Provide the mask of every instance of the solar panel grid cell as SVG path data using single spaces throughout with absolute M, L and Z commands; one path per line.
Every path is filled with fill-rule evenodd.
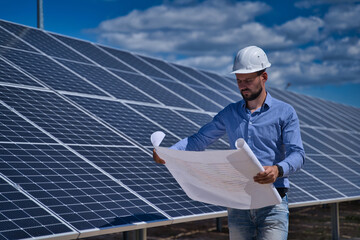
M 314 129 L 313 131 L 317 133 L 319 133 L 318 138 L 318 140 L 324 142 L 328 145 L 332 147 L 334 149 L 340 154 L 345 155 L 355 155 L 360 153 L 356 151 L 350 147 L 345 144 L 333 135 L 331 130 Z
M 353 185 L 348 181 L 340 175 L 339 176 L 338 172 L 328 171 L 328 169 L 327 165 L 320 165 L 320 166 L 313 161 L 312 161 L 310 157 L 308 158 L 310 158 L 307 162 L 308 167 L 306 169 L 309 173 L 315 176 L 328 185 L 335 189 L 338 193 L 342 193 L 345 196 L 350 197 L 355 196 L 359 193 L 360 188 Z
M 112 175 L 114 177 L 122 182 L 168 214 L 172 217 L 176 217 L 197 214 L 198 209 L 194 212 L 192 212 L 192 208 L 185 210 L 177 200 L 180 199 L 185 202 L 192 202 L 181 189 L 181 188 L 171 176 L 164 166 L 160 166 L 155 164 L 149 164 L 149 160 L 151 160 L 151 154 L 147 154 L 137 148 L 106 147 L 74 146 L 73 148 L 78 152 Z M 207 209 L 212 208 L 203 203 L 200 207 L 206 209 L 202 212 L 205 213 Z
M 102 89 L 113 96 L 119 99 L 131 100 L 136 101 L 144 102 L 155 103 L 152 99 L 139 91 L 132 86 L 128 84 L 124 81 L 111 74 L 99 67 L 93 65 L 89 65 L 77 63 L 66 61 L 60 61 L 65 65 L 77 73 Z
M 327 134 L 334 139 L 338 139 L 336 140 L 339 141 L 349 147 L 359 155 L 360 153 L 360 147 L 358 143 L 359 141 L 359 139 L 354 138 L 352 133 L 350 132 L 340 132 L 330 131 L 332 132 L 328 132 Z
M 330 127 L 350 131 L 359 130 L 348 124 L 351 123 L 357 125 L 356 120 L 355 122 L 351 119 L 346 119 L 346 124 L 344 118 L 341 112 L 345 110 L 341 109 L 341 111 L 337 110 L 336 103 L 329 104 L 329 102 L 326 102 L 321 99 L 317 98 L 304 96 L 296 93 L 289 94 L 289 92 L 283 91 L 287 97 L 290 97 L 299 99 L 299 102 L 306 106 L 308 109 L 308 114 L 312 117 L 315 115 L 320 122 L 326 126 L 332 125 Z
M 134 55 L 130 53 L 110 48 L 106 47 L 101 47 L 102 49 L 111 54 L 117 58 L 125 62 L 138 71 L 142 72 L 143 73 L 148 76 L 150 76 L 167 79 L 168 77 L 159 71 L 143 61 Z
M 212 120 L 212 118 L 210 115 L 201 113 L 193 112 L 189 112 L 176 110 L 176 112 L 180 113 L 180 114 L 193 122 L 198 125 L 199 128 Z M 217 141 L 211 145 L 211 148 L 214 149 L 224 150 L 229 149 L 228 143 L 229 144 L 228 136 L 226 135 L 225 135 L 221 138 L 222 142 Z
M 38 87 L 42 87 L 42 86 L 32 79 L 19 71 L 1 59 L 0 60 L 0 82 L 10 83 L 27 85 L 32 86 Z M 0 52 L 2 51 L 0 47 Z
M 338 117 L 335 119 L 340 119 L 340 122 L 343 122 L 344 118 L 345 115 L 347 117 L 346 122 L 349 123 L 354 124 L 355 127 L 356 125 L 356 131 L 359 131 L 358 120 L 359 119 L 355 117 L 360 115 L 359 114 L 359 109 L 354 110 L 352 107 L 348 106 L 338 103 L 327 101 L 320 98 L 317 98 L 310 96 L 306 97 L 307 101 L 311 101 L 315 99 L 315 100 L 317 104 L 320 108 L 324 109 L 332 115 L 336 115 Z
M 173 133 L 178 137 L 182 139 L 195 133 L 198 131 L 199 127 L 192 123 L 188 121 L 182 117 L 168 109 L 163 109 L 152 107 L 148 107 L 137 105 L 131 105 L 131 106 L 145 115 L 162 126 L 169 131 Z M 228 149 L 228 145 L 223 143 L 218 140 L 209 146 L 210 149 Z M 177 125 L 177 128 L 172 127 Z
M 329 110 L 318 104 L 318 101 L 312 101 L 305 97 L 294 93 L 289 93 L 288 91 L 284 91 L 278 90 L 285 99 L 286 102 L 289 98 L 295 108 L 299 113 L 302 119 L 306 119 L 306 123 L 313 126 L 324 127 L 336 129 L 340 129 L 351 130 L 351 128 L 344 127 L 342 123 L 345 119 L 340 120 L 338 115 L 334 113 L 334 111 L 330 109 Z M 299 112 L 299 107 L 301 109 Z
M 313 176 L 304 171 L 301 171 L 291 176 L 292 177 L 290 181 L 294 183 L 299 187 L 312 195 L 318 199 L 315 200 L 323 200 L 328 199 L 343 198 L 344 196 L 330 188 L 325 184 L 320 182 Z
M 204 96 L 199 95 L 199 93 L 186 87 L 181 84 L 175 82 L 165 81 L 159 79 L 159 83 L 160 83 L 164 86 L 177 93 L 191 102 L 195 104 L 200 108 L 206 111 L 217 112 L 221 110 L 221 105 L 217 104 L 213 102 L 208 98 L 202 97 Z
M 212 117 L 208 114 L 205 113 L 191 112 L 176 110 L 176 112 L 177 112 L 194 122 L 199 126 L 203 126 L 204 125 L 212 120 Z
M 64 100 L 53 93 L 29 90 L 0 86 L 0 99 L 7 103 L 29 119 L 47 131 L 60 140 L 65 143 L 90 144 L 124 145 L 128 145 L 129 143 L 119 135 L 111 131 L 86 114 L 82 112 Z
M 159 69 L 165 73 L 178 80 L 186 84 L 191 84 L 200 85 L 198 82 L 190 77 L 181 72 L 164 61 L 163 61 L 156 59 L 143 56 L 140 56 L 140 58 L 144 60 L 153 66 L 154 66 Z M 170 77 L 165 77 L 168 78 Z
M 129 137 L 136 141 L 141 145 L 145 146 L 150 144 L 150 137 L 153 132 L 158 131 L 160 127 L 149 121 L 140 115 L 130 109 L 120 102 L 116 102 L 79 97 L 71 96 L 70 98 L 74 101 L 82 106 L 95 115 L 111 125 L 120 131 L 124 133 Z M 170 146 L 171 142 L 173 143 L 177 141 L 175 137 L 169 134 L 167 139 L 163 142 L 165 146 Z
M 289 94 L 283 91 L 276 89 L 272 89 L 269 91 L 272 96 L 277 98 L 292 105 L 296 111 L 300 121 L 301 125 L 307 125 L 311 126 L 324 128 L 325 127 L 334 129 L 338 129 L 338 124 L 334 124 L 334 120 L 329 120 L 327 115 L 320 111 L 315 107 L 313 103 L 309 103 L 305 101 L 297 96 L 293 96 L 293 94 Z
M 201 73 L 202 73 L 208 77 L 209 77 L 213 79 L 217 82 L 218 82 L 227 87 L 227 89 L 231 90 L 232 89 L 235 94 L 238 94 L 238 88 L 235 76 L 233 75 L 231 75 L 232 77 L 221 76 L 217 74 L 210 72 L 205 71 L 201 71 Z
M 21 40 L 9 32 L 2 28 L 2 26 L 6 25 L 6 23 L 2 21 L 0 21 L 0 45 L 12 48 L 18 49 L 35 52 L 39 52 L 37 50 L 25 43 Z
M 82 79 L 47 57 L 42 55 L 25 52 L 21 51 L 13 50 L 8 50 L 10 51 L 3 52 L 2 55 L 4 57 L 39 80 L 51 87 L 57 90 L 71 91 L 90 94 L 99 95 L 105 95 L 105 94 L 93 86 L 87 83 Z
M 354 191 L 358 193 L 360 186 L 360 175 L 358 171 L 357 173 L 358 166 L 353 162 L 347 158 L 346 157 L 336 156 L 331 156 L 313 155 L 309 155 L 309 158 L 325 167 L 327 169 L 337 174 L 341 177 L 347 180 L 352 183 L 349 185 L 354 185 L 358 187 L 357 191 Z
M 4 106 L 0 105 L 0 141 L 19 142 L 43 143 L 54 143 L 55 141 L 45 134 L 20 117 L 10 110 Z
M 112 225 L 118 216 L 117 212 L 122 211 L 122 216 L 134 216 L 122 224 L 130 224 L 134 222 L 140 222 L 144 220 L 143 218 L 157 220 L 164 219 L 162 215 L 134 195 L 71 152 L 60 145 L 22 145 L 6 144 L 2 146 L 1 164 L 3 164 L 0 171 L 26 191 L 35 197 L 50 209 L 67 221 L 78 230 L 83 230 L 97 228 L 101 228 L 107 225 Z M 34 168 L 32 164 L 40 162 L 47 167 L 42 172 Z M 96 196 L 107 197 L 107 201 L 98 202 L 94 197 Z M 52 169 L 48 164 L 53 162 L 57 163 L 57 168 Z M 54 182 L 49 181 L 49 177 L 58 177 L 58 181 Z M 76 177 L 70 180 L 67 177 Z M 145 217 L 146 213 L 150 214 Z
M 198 81 L 202 83 L 203 86 L 207 86 L 210 88 L 220 91 L 228 92 L 230 88 L 226 88 L 226 86 L 224 86 L 223 82 L 219 82 L 214 80 L 213 79 L 203 75 L 200 71 L 196 71 L 196 70 L 191 68 L 175 64 L 171 64 L 169 65 L 174 66 L 184 72 L 191 76 Z M 231 91 L 234 89 L 232 88 L 230 90 Z
M 294 204 L 298 203 L 315 201 L 318 200 L 314 197 L 313 197 L 306 192 L 294 185 L 293 181 L 290 181 L 290 189 L 291 189 L 288 193 L 288 198 L 289 204 Z
M 242 97 L 240 93 L 238 91 L 237 93 L 233 92 L 224 92 L 220 91 L 222 94 L 228 96 L 226 97 L 232 99 L 232 102 L 237 102 L 242 100 Z
M 218 93 L 220 92 L 215 91 L 211 89 L 206 88 L 199 86 L 192 86 L 192 90 L 193 89 L 205 96 L 208 96 L 215 102 L 219 105 L 223 107 L 224 107 L 233 102 L 224 95 Z
M 52 34 L 52 35 L 66 44 L 77 51 L 84 56 L 85 56 L 91 60 L 88 61 L 93 62 L 100 63 L 100 65 L 105 67 L 117 69 L 130 72 L 133 72 L 133 70 L 113 57 L 100 50 L 99 48 L 88 42 L 83 41 L 58 35 Z
M 171 131 L 180 139 L 186 137 L 190 135 L 198 130 L 197 126 L 194 125 L 182 118 L 180 116 L 168 109 L 162 108 L 143 106 L 131 104 L 130 106 L 137 110 L 162 126 Z M 173 128 L 173 126 L 177 126 L 177 128 Z
M 339 104 L 335 104 L 335 107 L 333 111 L 339 113 L 339 116 L 341 120 L 339 123 L 341 125 L 345 125 L 345 124 L 352 129 L 352 131 L 360 132 L 359 121 L 358 122 L 359 116 L 358 118 L 359 114 L 360 111 L 357 109 L 355 110 L 348 106 L 346 106 Z
M 89 62 L 84 58 L 78 54 L 60 43 L 46 33 L 42 31 L 37 29 L 29 28 L 23 26 L 10 24 L 4 24 L 3 26 L 7 29 L 32 46 L 38 49 L 46 54 L 50 56 L 84 62 Z
M 143 76 L 137 74 L 133 74 L 117 71 L 113 71 L 113 74 L 114 73 L 123 79 L 139 88 L 140 89 L 150 95 L 164 105 L 171 106 L 189 108 L 194 108 L 192 105 L 185 101 L 177 95 L 175 94 L 178 92 L 173 93 L 169 91 L 160 84 L 156 84 L 156 80 L 151 80 Z
M 326 153 L 332 155 L 336 155 L 340 153 L 338 152 L 330 146 L 327 143 L 320 140 L 321 136 L 318 132 L 313 133 L 310 128 L 302 127 L 301 131 L 302 135 L 302 140 L 306 143 L 311 146 L 311 149 L 305 147 L 305 152 L 310 153 L 319 153 L 319 151 L 322 153 Z
M 16 189 L 0 178 L 0 239 L 19 239 L 43 236 L 44 235 L 49 235 L 49 236 L 62 233 L 70 233 L 73 231 L 62 223 L 20 192 Z M 0 168 L 3 168 L 2 163 Z
M 187 74 L 167 63 L 163 61 L 156 59 L 145 57 L 140 57 L 154 66 L 173 77 L 181 87 L 184 92 L 186 88 L 190 90 L 196 90 L 198 94 L 202 94 L 202 98 L 206 98 L 208 102 L 211 102 L 215 99 L 223 103 L 218 105 L 216 101 L 212 102 L 217 106 L 222 106 L 222 104 L 228 105 L 229 101 L 228 98 L 224 100 L 224 96 L 213 91 L 205 85 L 201 84 L 197 79 Z M 188 96 L 187 94 L 183 96 Z

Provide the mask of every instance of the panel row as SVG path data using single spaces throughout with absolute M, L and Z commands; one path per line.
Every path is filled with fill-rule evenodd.
M 130 176 L 142 176 L 134 172 L 144 170 L 143 174 L 152 176 L 145 171 L 154 167 L 153 174 L 165 174 L 163 178 L 173 180 L 165 170 L 152 165 L 150 153 L 146 154 L 134 147 L 130 147 L 134 141 L 139 146 L 149 146 L 149 137 L 152 132 L 159 130 L 166 132 L 167 136 L 164 141 L 163 146 L 169 146 L 184 137 L 197 131 L 200 126 L 211 120 L 210 116 L 202 113 L 172 110 L 165 108 L 118 102 L 113 100 L 98 99 L 69 95 L 64 99 L 53 93 L 45 91 L 37 91 L 12 87 L 0 86 L 2 99 L 6 105 L 1 106 L 2 114 L 1 128 L 4 141 L 39 143 L 54 143 L 54 138 L 69 146 L 89 159 L 91 154 L 101 150 L 87 150 L 82 153 L 80 149 L 88 147 L 93 148 L 97 145 L 101 149 L 116 147 L 112 150 L 103 150 L 109 154 L 97 153 L 103 155 L 102 159 L 114 152 L 125 154 L 133 159 L 129 162 L 134 162 L 134 168 L 129 172 Z M 355 169 L 359 168 L 359 147 L 355 144 L 356 138 L 351 141 L 350 132 L 348 137 L 326 129 L 314 129 L 302 126 L 301 132 L 306 152 L 315 159 L 319 156 L 334 161 L 339 158 L 347 159 L 347 165 Z M 12 111 L 12 107 L 23 116 L 53 136 L 53 138 L 38 129 Z M 225 140 L 214 143 L 213 149 L 229 149 Z M 131 143 L 122 138 L 122 134 L 133 141 Z M 118 161 L 125 160 L 125 156 L 120 155 Z M 117 134 L 109 129 L 116 129 L 121 135 Z M 110 128 L 103 127 L 102 122 L 106 123 Z M 121 179 L 123 181 L 129 180 L 128 176 Z M 92 114 L 98 121 L 94 120 L 88 113 Z M 80 110 L 76 105 L 83 107 L 84 111 Z M 333 139 L 342 137 L 340 142 Z M 117 151 L 122 145 L 124 150 Z M 71 99 L 75 106 L 66 99 Z M 159 182 L 156 188 L 161 187 Z M 145 168 L 140 168 L 143 163 Z M 120 179 L 116 174 L 115 178 Z M 325 166 L 325 162 L 320 164 Z
M 63 146 L 57 145 L 19 144 L 3 143 L 0 146 L 2 153 L 0 157 L 0 173 L 7 177 L 21 188 L 71 225 L 78 231 L 94 231 L 98 228 L 102 228 L 143 222 L 166 220 L 167 218 L 161 213 L 106 175 Z M 36 215 L 30 215 L 30 217 L 36 217 Z
M 180 139 L 194 133 L 216 113 L 228 104 L 241 99 L 234 79 L 152 58 L 146 57 L 35 29 L 0 21 L 0 146 L 1 150 L 0 163 L 0 226 L 0 239 L 17 239 L 87 231 L 123 226 L 144 222 L 154 222 L 224 211 L 223 207 L 208 205 L 189 199 L 164 166 L 155 164 L 151 158 L 150 134 L 160 129 L 167 134 L 162 146 L 170 146 Z M 292 177 L 289 198 L 291 204 L 355 197 L 360 195 L 360 140 L 359 109 L 270 88 L 269 94 L 294 106 L 299 116 L 304 147 L 308 156 L 304 169 Z M 209 147 L 213 149 L 228 149 L 227 136 Z
M 61 234 L 75 234 L 72 230 L 58 219 L 42 208 L 38 204 L 31 200 L 17 189 L 8 183 L 0 177 L 0 239 L 19 239 L 32 238 L 44 236 L 55 236 Z
M 217 112 L 231 102 L 241 100 L 234 79 L 221 77 L 215 74 L 165 62 L 161 60 L 136 55 L 126 52 L 106 47 L 95 45 L 91 43 L 54 34 L 49 34 L 40 30 L 28 28 L 6 22 L 0 21 L 0 25 L 15 35 L 20 36 L 23 40 L 41 51 L 49 56 L 53 61 L 43 55 L 13 51 L 6 49 L 2 49 L 4 57 L 18 64 L 25 70 L 55 89 L 98 95 L 113 96 L 117 98 L 147 102 L 163 103 L 168 106 L 173 106 Z M 301 122 L 306 125 L 340 129 L 359 132 L 360 128 L 356 122 L 360 115 L 359 110 L 348 106 L 340 106 L 340 104 L 330 104 L 319 99 L 314 100 L 307 97 L 271 88 L 270 93 L 280 99 L 293 105 L 299 114 Z M 18 43 L 20 49 L 37 52 L 33 49 L 23 48 Z M 348 118 L 344 119 L 338 112 L 346 114 Z M 4 38 L 1 45 L 8 46 Z M 54 69 L 50 74 L 49 69 Z M 82 62 L 77 64 L 73 61 Z M 71 60 L 70 62 L 61 59 Z M 352 110 L 350 115 L 348 110 Z

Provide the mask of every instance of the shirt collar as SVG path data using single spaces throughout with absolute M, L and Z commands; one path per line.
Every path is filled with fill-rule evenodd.
M 261 111 L 264 110 L 266 110 L 270 108 L 272 104 L 272 99 L 273 99 L 269 92 L 267 92 L 266 98 L 262 107 L 261 106 Z M 246 109 L 246 103 L 244 99 L 242 99 L 241 102 L 241 107 L 244 109 Z
M 269 92 L 267 92 L 267 95 L 264 103 L 262 107 L 264 108 L 266 106 L 268 107 L 266 108 L 270 108 L 272 104 L 272 99 L 273 99 Z

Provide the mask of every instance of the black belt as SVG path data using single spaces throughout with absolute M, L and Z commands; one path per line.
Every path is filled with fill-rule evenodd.
M 288 190 L 288 188 L 276 188 L 278 192 L 282 199 L 284 196 L 285 196 Z

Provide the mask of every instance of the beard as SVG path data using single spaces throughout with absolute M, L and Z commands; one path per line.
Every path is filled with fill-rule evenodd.
M 259 96 L 261 93 L 263 89 L 262 86 L 261 86 L 259 90 L 257 92 L 253 93 L 249 94 L 251 95 L 245 96 L 241 91 L 241 94 L 244 100 L 246 101 L 250 101 L 254 100 L 259 97 Z M 246 90 L 250 91 L 247 89 L 246 89 Z

